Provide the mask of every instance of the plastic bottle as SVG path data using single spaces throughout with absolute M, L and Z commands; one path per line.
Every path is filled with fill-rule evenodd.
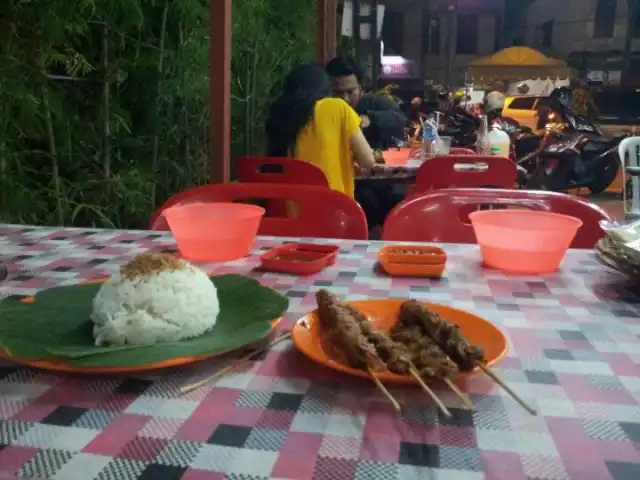
M 489 155 L 488 138 L 488 121 L 486 115 L 482 115 L 481 118 L 480 127 L 477 134 L 476 147 L 476 154 L 484 156 Z
M 438 135 L 437 128 L 433 118 L 429 118 L 423 123 L 422 142 L 422 148 L 421 161 L 425 161 L 425 160 L 433 157 L 435 153 L 435 144 Z
M 494 125 L 488 135 L 489 155 L 494 156 L 500 156 L 508 158 L 510 153 L 510 138 L 508 134 L 504 132 L 501 128 L 496 125 Z

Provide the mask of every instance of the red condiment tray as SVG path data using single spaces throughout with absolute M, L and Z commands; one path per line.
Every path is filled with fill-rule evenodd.
M 443 274 L 447 258 L 446 254 L 440 247 L 427 246 L 405 245 L 395 245 L 393 246 L 386 246 L 381 249 L 379 253 L 379 261 L 384 271 L 391 276 L 421 277 L 440 278 Z
M 261 261 L 262 267 L 266 270 L 277 272 L 288 273 L 298 275 L 308 275 L 316 273 L 335 263 L 339 247 L 332 245 L 324 245 L 300 243 L 293 243 L 270 249 L 261 256 Z

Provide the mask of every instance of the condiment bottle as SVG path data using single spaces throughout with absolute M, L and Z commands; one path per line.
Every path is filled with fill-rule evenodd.
M 476 146 L 476 153 L 479 155 L 485 156 L 489 154 L 488 137 L 488 120 L 486 115 L 482 115 L 480 120 L 481 120 L 477 135 Z

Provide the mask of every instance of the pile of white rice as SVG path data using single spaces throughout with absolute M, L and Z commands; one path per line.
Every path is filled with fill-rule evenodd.
M 169 342 L 196 337 L 213 328 L 220 310 L 216 288 L 206 273 L 187 262 L 166 254 L 149 253 L 140 255 L 124 266 L 101 287 L 94 299 L 91 317 L 94 324 L 93 332 L 96 345 L 147 345 L 163 342 Z

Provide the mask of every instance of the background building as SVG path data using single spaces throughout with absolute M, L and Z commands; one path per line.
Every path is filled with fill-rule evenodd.
M 636 57 L 635 52 L 640 52 L 640 13 L 637 8 L 632 8 L 633 0 L 537 0 L 530 3 L 520 17 L 524 22 L 516 36 L 522 39 L 527 45 L 535 48 L 551 56 L 568 60 L 570 65 L 593 80 L 599 80 L 608 83 L 618 83 L 625 68 L 625 62 L 628 62 L 628 81 L 637 81 L 640 73 L 640 54 Z
M 505 46 L 505 34 L 506 30 L 504 21 L 507 4 L 507 0 L 395 0 L 386 5 L 385 18 L 383 23 L 382 38 L 384 45 L 385 55 L 395 55 L 404 57 L 413 63 L 413 76 L 425 80 L 429 83 L 458 84 L 464 82 L 464 72 L 469 61 L 499 50 Z

